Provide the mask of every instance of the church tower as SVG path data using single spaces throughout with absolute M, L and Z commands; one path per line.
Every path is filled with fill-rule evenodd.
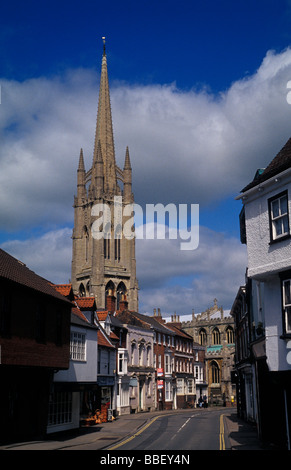
M 138 285 L 136 277 L 135 237 L 124 236 L 124 225 L 131 217 L 128 210 L 134 202 L 132 190 L 132 171 L 128 147 L 126 147 L 123 170 L 116 165 L 107 64 L 105 45 L 105 37 L 104 40 L 96 128 L 92 167 L 87 171 L 85 170 L 84 157 L 81 148 L 77 173 L 77 194 L 74 199 L 74 226 L 72 238 L 73 242 L 72 265 L 72 286 L 75 293 L 82 296 L 95 296 L 97 308 L 107 308 L 118 311 L 120 300 L 127 300 L 129 309 L 138 311 Z M 126 216 L 124 210 L 127 206 Z

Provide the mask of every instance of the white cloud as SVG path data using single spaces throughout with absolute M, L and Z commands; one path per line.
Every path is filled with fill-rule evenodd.
M 291 49 L 279 53 L 269 52 L 254 75 L 236 82 L 223 94 L 215 97 L 206 91 L 182 91 L 171 85 L 135 86 L 111 81 L 111 96 L 117 160 L 119 167 L 123 165 L 126 145 L 129 145 L 132 163 L 135 198 L 139 204 L 153 202 L 197 203 L 203 205 L 239 192 L 252 178 L 257 168 L 266 166 L 289 138 L 291 109 L 286 100 L 286 86 L 291 77 Z M 21 228 L 30 224 L 71 223 L 73 216 L 73 195 L 76 190 L 76 173 L 80 148 L 83 146 L 87 170 L 91 164 L 95 131 L 98 91 L 98 78 L 93 71 L 79 69 L 69 71 L 62 77 L 33 79 L 22 82 L 1 79 L 0 134 L 1 141 L 0 158 L 0 228 Z
M 51 231 L 39 237 L 35 237 L 25 240 L 11 240 L 1 244 L 1 248 L 27 265 L 27 267 L 46 279 L 54 283 L 68 283 L 71 276 L 71 259 L 72 255 L 71 240 L 72 229 L 67 228 Z
M 240 285 L 244 282 L 245 267 L 247 262 L 246 255 L 246 249 L 237 239 L 228 237 L 204 227 L 200 227 L 200 242 L 198 248 L 192 251 L 180 251 L 180 239 L 140 239 L 136 240 L 137 275 L 140 289 L 140 311 L 152 314 L 154 308 L 161 308 L 163 314 L 170 315 L 175 311 L 179 314 L 190 314 L 194 308 L 197 313 L 211 305 L 215 296 L 225 308 L 230 308 Z M 72 251 L 71 238 L 72 231 L 69 227 L 48 232 L 42 236 L 24 240 L 12 240 L 1 244 L 1 248 L 26 264 L 29 268 L 50 281 L 56 283 L 69 283 Z
M 291 106 L 286 101 L 287 91 L 286 86 L 291 77 L 291 48 L 281 53 L 268 52 L 256 73 L 235 83 L 223 94 L 215 96 L 204 90 L 180 91 L 173 85 L 136 86 L 115 82 L 110 83 L 117 162 L 122 167 L 127 144 L 130 149 L 136 203 L 186 203 L 210 204 L 230 195 L 238 193 L 253 177 L 257 168 L 265 167 L 290 137 Z M 71 256 L 71 229 L 58 229 L 73 224 L 73 196 L 76 191 L 76 174 L 80 148 L 84 149 L 86 169 L 91 165 L 95 130 L 98 92 L 98 79 L 94 71 L 69 70 L 66 75 L 50 79 L 42 78 L 18 82 L 1 79 L 0 132 L 0 231 L 21 229 L 41 225 L 47 234 L 38 238 L 6 242 L 2 247 L 24 262 L 39 274 L 54 282 L 66 282 L 70 276 Z M 178 240 L 137 240 L 137 270 L 141 289 L 140 300 L 141 310 L 152 312 L 152 308 L 160 308 L 167 313 L 189 313 L 205 309 L 217 296 L 219 304 L 229 308 L 239 286 L 244 280 L 246 261 L 245 247 L 237 240 L 212 230 L 201 228 L 199 248 L 192 252 L 180 250 Z
M 240 285 L 244 284 L 244 279 L 247 262 L 246 247 L 237 239 L 228 237 L 224 234 L 216 232 L 205 227 L 200 227 L 200 240 L 198 248 L 192 251 L 180 251 L 179 240 L 151 240 L 147 239 L 137 240 L 137 274 L 140 286 L 140 306 L 142 310 L 152 313 L 153 308 L 160 308 L 165 314 L 170 315 L 175 311 L 179 314 L 190 314 L 193 308 L 197 313 L 211 305 L 214 298 L 218 298 L 219 303 L 226 309 L 230 308 Z

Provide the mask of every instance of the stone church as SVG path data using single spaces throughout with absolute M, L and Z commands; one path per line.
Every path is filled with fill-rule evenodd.
M 224 311 L 222 307 L 218 307 L 217 303 L 217 299 L 214 299 L 214 305 L 198 315 L 192 315 L 192 320 L 187 322 L 182 322 L 182 329 L 193 337 L 194 341 L 205 347 L 206 378 L 208 385 L 208 400 L 210 404 L 224 405 L 229 406 L 236 404 L 236 388 L 232 381 L 232 373 L 234 366 L 234 356 L 235 352 L 234 335 L 234 320 L 230 313 Z
M 116 311 L 121 300 L 127 299 L 129 309 L 138 311 L 138 283 L 136 277 L 135 237 L 123 237 L 123 228 L 126 221 L 130 220 L 129 211 L 134 201 L 132 189 L 132 171 L 128 147 L 126 148 L 123 169 L 116 165 L 113 130 L 105 42 L 103 37 L 104 44 L 101 71 L 95 140 L 91 169 L 85 170 L 83 150 L 80 151 L 79 163 L 77 171 L 77 194 L 74 198 L 74 227 L 72 237 L 72 261 L 71 280 L 74 293 L 81 296 L 95 296 L 97 308 L 106 308 L 106 297 L 114 298 Z

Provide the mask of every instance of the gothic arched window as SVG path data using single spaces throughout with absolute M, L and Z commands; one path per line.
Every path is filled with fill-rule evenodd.
M 109 281 L 106 286 L 105 289 L 105 308 L 107 308 L 107 297 L 110 296 L 114 296 L 115 294 L 115 287 L 113 282 L 111 281 Z
M 220 382 L 220 373 L 218 364 L 214 361 L 212 361 L 211 364 L 211 369 L 212 383 L 217 384 L 221 383 Z
M 120 261 L 121 255 L 121 241 L 120 243 L 121 237 L 121 226 L 122 225 L 118 224 L 115 230 L 114 237 L 114 243 L 115 259 L 116 261 Z
M 89 232 L 87 227 L 85 225 L 83 231 L 84 232 L 85 244 L 85 260 L 88 261 L 89 255 Z
M 217 345 L 221 344 L 220 339 L 220 333 L 218 329 L 219 328 L 214 328 L 212 332 L 212 343 L 213 345 Z
M 110 259 L 110 248 L 111 230 L 111 226 L 110 222 L 107 222 L 104 228 L 104 259 Z
M 120 282 L 117 288 L 117 310 L 119 310 L 120 302 L 122 300 L 123 300 L 127 290 L 126 291 L 126 287 L 123 282 Z
M 207 343 L 207 334 L 205 330 L 205 329 L 202 328 L 199 332 L 199 343 L 203 346 L 205 346 Z
M 228 326 L 226 330 L 227 336 L 227 343 L 229 344 L 233 344 L 234 342 L 234 333 L 233 328 L 229 326 L 229 328 Z
M 86 291 L 84 286 L 82 282 L 79 287 L 79 295 L 82 297 L 86 296 Z

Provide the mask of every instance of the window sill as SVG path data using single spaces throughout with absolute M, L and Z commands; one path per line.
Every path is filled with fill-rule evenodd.
M 275 239 L 270 240 L 269 244 L 270 246 L 286 240 L 291 239 L 291 237 L 290 233 L 281 237 L 279 237 Z

